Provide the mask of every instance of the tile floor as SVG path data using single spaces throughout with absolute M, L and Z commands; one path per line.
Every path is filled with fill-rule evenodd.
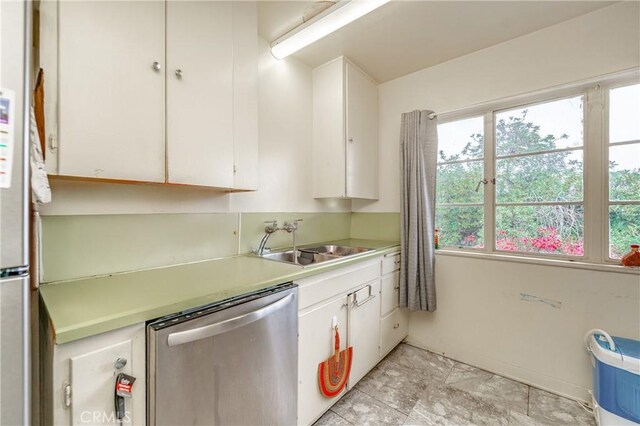
M 380 363 L 324 415 L 316 422 L 315 426 L 385 425 L 595 425 L 595 419 L 576 402 L 524 384 L 452 360 L 406 344 L 401 344 Z

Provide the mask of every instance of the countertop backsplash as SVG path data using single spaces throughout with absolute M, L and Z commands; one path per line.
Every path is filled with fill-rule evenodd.
M 302 218 L 297 235 L 297 243 L 301 245 L 325 241 L 353 238 L 360 238 L 397 241 L 399 237 L 398 213 L 371 213 L 321 212 L 307 213 L 268 212 L 260 213 L 139 214 L 103 215 L 42 216 L 44 283 L 48 282 L 115 273 L 231 256 L 247 253 L 257 246 L 264 232 L 264 221 L 277 219 L 280 226 L 286 221 Z M 276 248 L 291 246 L 291 235 L 282 230 L 270 237 L 267 247 Z

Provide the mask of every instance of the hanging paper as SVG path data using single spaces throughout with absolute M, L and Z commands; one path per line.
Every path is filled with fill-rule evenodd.
M 10 188 L 11 184 L 14 148 L 15 142 L 14 138 L 15 116 L 15 96 L 14 92 L 7 89 L 0 88 L 0 188 Z

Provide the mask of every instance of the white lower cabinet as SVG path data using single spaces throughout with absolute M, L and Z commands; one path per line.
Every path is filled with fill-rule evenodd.
M 378 339 L 380 328 L 379 314 L 380 304 L 380 280 L 377 279 L 357 291 L 353 293 L 349 301 L 349 344 L 354 347 L 352 367 L 348 384 L 351 388 L 374 367 L 379 362 L 379 339 Z
M 380 354 L 381 358 L 385 356 L 408 335 L 408 310 L 398 308 L 388 315 L 380 320 Z
M 382 277 L 381 282 L 381 298 L 380 315 L 384 317 L 399 306 L 399 271 L 395 271 Z
M 393 257 L 379 257 L 299 280 L 298 368 L 298 425 L 309 425 L 319 418 L 350 388 L 354 386 L 390 351 L 405 338 L 408 332 L 408 312 L 398 307 L 397 286 L 397 264 Z M 55 344 L 51 337 L 43 340 L 41 349 L 43 368 L 41 387 L 41 424 L 70 425 L 117 425 L 114 409 L 115 377 L 121 372 L 134 376 L 133 397 L 126 400 L 126 416 L 123 424 L 138 425 L 146 423 L 146 339 L 145 324 L 141 323 L 63 344 Z M 334 354 L 334 317 L 339 327 L 342 350 L 349 346 L 353 347 L 352 369 L 346 389 L 334 398 L 325 398 L 320 391 L 318 381 L 318 365 Z M 41 336 L 54 336 L 48 322 L 41 322 Z
M 384 357 L 404 339 L 408 334 L 408 327 L 409 315 L 406 309 L 399 308 L 399 299 L 400 253 L 393 253 L 384 256 L 381 263 L 381 293 L 380 316 L 380 358 Z
M 347 339 L 347 296 L 343 295 L 331 301 L 322 304 L 299 315 L 298 392 L 298 424 L 305 425 L 312 423 L 337 400 L 339 395 L 332 399 L 325 398 L 319 390 L 318 377 L 318 365 L 334 353 L 332 318 L 336 317 L 338 322 L 342 340 L 341 344 L 343 349 Z
M 406 321 L 402 320 L 402 326 L 396 328 L 390 337 L 381 338 L 387 335 L 385 319 L 381 319 L 381 301 L 387 296 L 381 285 L 383 257 L 371 260 L 303 279 L 298 281 L 299 289 L 298 410 L 298 425 L 311 425 L 340 398 L 345 391 L 333 398 L 325 398 L 319 390 L 318 377 L 318 365 L 334 353 L 332 325 L 333 317 L 337 317 L 341 339 L 341 351 L 349 346 L 353 346 L 353 360 L 347 388 L 353 387 L 380 361 L 382 357 L 405 337 L 408 329 Z M 406 317 L 406 312 L 397 308 L 397 297 L 394 310 L 391 314 L 396 322 Z M 385 344 L 384 352 L 381 341 Z
M 125 399 L 125 416 L 123 424 L 138 425 L 146 423 L 146 381 L 145 328 L 143 323 L 131 326 L 64 344 L 53 346 L 52 357 L 46 361 L 52 363 L 52 368 L 45 368 L 45 378 L 42 383 L 44 392 L 43 417 L 43 424 L 68 425 L 120 425 L 115 416 L 115 382 L 117 375 L 121 372 L 135 377 L 132 399 Z

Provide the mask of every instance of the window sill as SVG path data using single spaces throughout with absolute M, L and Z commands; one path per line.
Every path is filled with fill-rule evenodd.
M 632 268 L 614 264 L 595 263 L 562 259 L 554 259 L 530 257 L 519 255 L 500 254 L 496 253 L 476 252 L 446 249 L 439 249 L 435 251 L 436 255 L 454 256 L 497 261 L 503 261 L 557 267 L 561 267 L 618 273 L 640 275 L 640 268 Z

